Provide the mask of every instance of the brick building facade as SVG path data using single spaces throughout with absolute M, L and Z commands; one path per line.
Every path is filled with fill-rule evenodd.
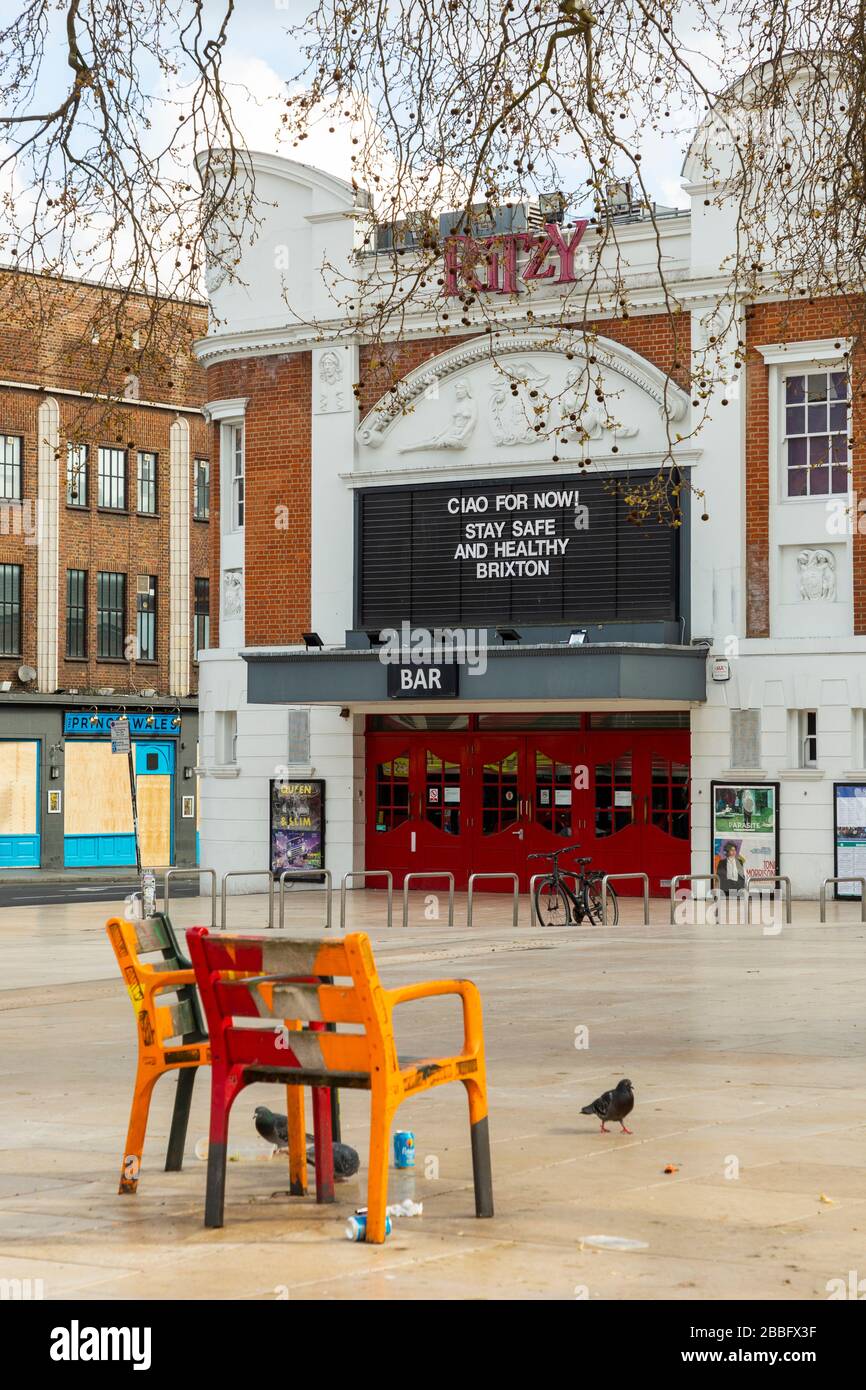
M 4 758 L 5 805 L 0 813 L 0 866 L 14 869 L 103 866 L 130 862 L 126 804 L 113 808 L 103 828 L 74 804 L 113 772 L 97 767 L 103 748 L 91 748 L 93 767 L 77 742 L 71 760 L 65 756 L 71 715 L 80 708 L 100 715 L 123 707 L 142 710 L 169 729 L 169 742 L 160 753 L 160 787 L 148 857 L 164 862 L 195 863 L 195 807 L 188 805 L 197 744 L 197 642 L 207 645 L 210 600 L 209 431 L 203 414 L 204 378 L 190 351 L 190 341 L 206 329 L 206 307 L 168 303 L 162 318 L 145 297 L 115 294 L 77 281 L 34 281 L 8 274 L 0 278 L 0 445 L 0 756 Z M 71 762 L 77 766 L 81 790 L 66 782 Z M 92 727 L 105 739 L 102 719 Z

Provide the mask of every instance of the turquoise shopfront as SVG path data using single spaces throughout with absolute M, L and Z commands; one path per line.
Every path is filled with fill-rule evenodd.
M 64 718 L 65 752 L 65 788 L 64 865 L 71 868 L 127 867 L 136 864 L 127 757 L 111 753 L 110 725 L 120 712 L 67 711 Z M 134 755 L 142 864 L 156 867 L 174 863 L 174 813 L 179 717 L 170 713 L 125 712 L 130 724 Z

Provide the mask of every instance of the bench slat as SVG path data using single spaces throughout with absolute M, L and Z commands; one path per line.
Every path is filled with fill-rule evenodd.
M 332 1087 L 342 1089 L 370 1089 L 370 1073 L 343 1071 L 318 1071 L 289 1067 L 249 1066 L 246 1071 L 246 1076 L 253 1081 Z

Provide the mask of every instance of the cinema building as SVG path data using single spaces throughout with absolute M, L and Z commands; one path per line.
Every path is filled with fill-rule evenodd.
M 661 251 L 680 309 L 675 326 L 665 312 L 654 229 L 639 209 L 615 210 L 618 253 L 628 261 L 629 315 L 616 317 L 580 283 L 593 235 L 523 212 L 533 236 L 514 238 L 511 292 L 480 294 L 466 324 L 457 298 L 449 332 L 422 299 L 387 343 L 387 380 L 364 333 L 330 317 L 341 286 L 325 286 L 324 263 L 349 286 L 370 257 L 368 213 L 342 181 L 288 159 L 254 157 L 265 226 L 239 266 L 243 284 L 213 285 L 214 328 L 196 349 L 206 371 L 218 536 L 219 614 L 213 613 L 212 648 L 200 654 L 201 863 L 239 871 L 328 866 L 337 882 L 348 871 L 453 872 L 460 888 L 470 872 L 516 872 L 528 887 L 527 854 L 575 841 L 607 872 L 647 872 L 653 894 L 666 893 L 673 874 L 708 874 L 730 841 L 749 877 L 791 876 L 795 896 L 814 897 L 823 876 L 861 871 L 858 826 L 866 785 L 866 555 L 857 527 L 828 532 L 828 501 L 847 502 L 857 483 L 840 312 L 834 304 L 740 303 L 722 350 L 714 404 L 700 432 L 669 451 L 668 432 L 689 436 L 695 408 L 680 362 L 721 332 L 714 313 L 730 226 L 687 161 L 685 176 L 692 209 L 660 216 Z M 679 503 L 676 519 L 649 506 L 635 525 L 634 488 L 662 472 Z M 606 406 L 580 416 L 588 441 L 575 437 L 571 396 L 588 359 Z M 417 630 L 463 633 L 463 661 L 450 665 L 436 649 L 410 657 Z M 535 430 L 538 403 L 561 414 L 555 447 Z M 381 648 L 395 629 L 406 642 L 392 662 Z M 274 272 L 276 247 L 288 257 L 289 277 Z M 735 351 L 738 333 L 750 345 L 742 365 Z M 848 846 L 835 815 L 846 805 Z M 435 293 L 450 291 L 448 262 Z

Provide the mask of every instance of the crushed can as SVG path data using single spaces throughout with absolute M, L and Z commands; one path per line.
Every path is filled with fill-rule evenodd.
M 407 1131 L 397 1131 L 394 1136 L 394 1159 L 396 1168 L 400 1169 L 415 1168 L 415 1137 L 413 1132 Z
M 363 1210 L 355 1213 L 349 1220 L 345 1229 L 346 1238 L 351 1241 L 362 1242 L 366 1240 L 367 1212 Z M 386 1216 L 385 1229 L 386 1238 L 392 1231 L 392 1221 L 390 1216 Z

